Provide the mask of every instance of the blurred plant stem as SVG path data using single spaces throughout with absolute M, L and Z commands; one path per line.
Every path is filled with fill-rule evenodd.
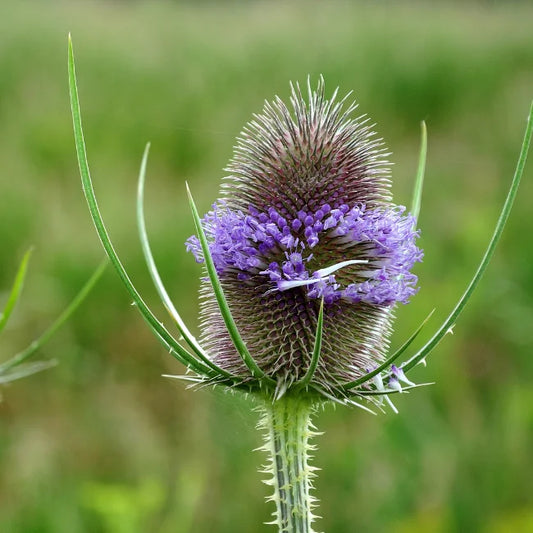
M 51 338 L 54 334 L 71 316 L 77 310 L 104 272 L 107 264 L 106 258 L 97 268 L 82 288 L 67 307 L 44 333 L 29 344 L 27 348 L 18 353 L 0 365 L 0 384 L 16 380 L 44 370 L 53 366 L 57 363 L 55 359 L 47 361 L 38 361 L 30 363 L 25 362 Z M 12 311 L 20 296 L 25 278 L 28 263 L 31 253 L 31 248 L 26 253 L 20 264 L 11 292 L 4 309 L 0 316 L 0 332 L 5 325 Z

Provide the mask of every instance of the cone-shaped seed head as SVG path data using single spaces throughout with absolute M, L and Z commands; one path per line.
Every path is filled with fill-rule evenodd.
M 421 260 L 422 253 L 414 244 L 418 235 L 413 217 L 404 214 L 405 208 L 392 204 L 389 188 L 389 167 L 381 141 L 376 139 L 367 119 L 351 116 L 357 105 L 336 100 L 336 93 L 328 101 L 324 95 L 324 85 L 321 79 L 315 92 L 308 87 L 308 98 L 304 99 L 298 85 L 293 86 L 289 108 L 278 97 L 246 126 L 238 141 L 219 200 L 202 221 L 210 242 L 210 250 L 229 305 L 241 335 L 255 361 L 266 374 L 289 385 L 304 376 L 311 362 L 321 298 L 325 303 L 322 349 L 314 381 L 327 388 L 360 377 L 383 361 L 387 349 L 394 303 L 405 302 L 416 292 L 417 277 L 409 272 L 414 263 Z M 221 367 L 235 374 L 244 375 L 248 373 L 229 338 L 208 281 L 204 281 L 201 289 L 203 298 L 201 313 L 204 345 Z M 186 244 L 200 262 L 203 258 L 198 240 L 193 236 Z

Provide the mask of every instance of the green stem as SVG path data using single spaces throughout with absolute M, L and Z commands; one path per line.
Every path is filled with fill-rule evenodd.
M 315 434 L 311 421 L 313 406 L 306 398 L 285 396 L 275 402 L 265 402 L 262 426 L 265 431 L 265 444 L 263 448 L 269 455 L 269 464 L 265 470 L 273 476 L 265 482 L 274 487 L 274 493 L 271 498 L 276 503 L 275 520 L 271 523 L 277 525 L 280 533 L 312 533 L 313 510 L 315 500 L 311 495 L 313 472 L 314 468 L 309 466 L 309 451 L 313 449 L 308 440 Z

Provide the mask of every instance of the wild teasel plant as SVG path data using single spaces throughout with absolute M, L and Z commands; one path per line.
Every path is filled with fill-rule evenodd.
M 55 333 L 70 317 L 78 308 L 85 299 L 105 270 L 108 261 L 104 261 L 96 270 L 67 307 L 51 325 L 36 339 L 29 344 L 26 348 L 0 364 L 0 385 L 23 378 L 55 366 L 57 363 L 56 359 L 29 362 L 29 360 Z M 0 334 L 5 327 L 21 295 L 32 250 L 31 247 L 25 254 L 19 265 L 14 281 L 3 309 L 0 315 Z
M 178 341 L 153 314 L 134 287 L 112 245 L 97 204 L 89 171 L 83 135 L 72 45 L 69 38 L 69 83 L 75 140 L 83 187 L 93 221 L 105 250 L 147 324 L 171 354 L 189 370 L 185 376 L 171 376 L 199 386 L 216 386 L 249 394 L 256 398 L 264 412 L 260 424 L 265 436 L 264 450 L 268 455 L 266 484 L 273 486 L 274 524 L 283 533 L 312 533 L 315 503 L 312 493 L 313 468 L 309 463 L 315 429 L 310 419 L 317 407 L 330 402 L 357 406 L 369 411 L 384 410 L 384 401 L 397 413 L 390 396 L 419 387 L 406 375 L 429 354 L 454 325 L 488 265 L 508 217 L 523 172 L 532 133 L 532 106 L 514 178 L 490 242 L 475 274 L 454 309 L 421 349 L 404 359 L 429 316 L 398 349 L 389 354 L 389 341 L 396 303 L 407 303 L 417 290 L 417 278 L 410 270 L 423 256 L 416 244 L 418 218 L 426 158 L 426 131 L 423 123 L 421 149 L 411 211 L 392 203 L 389 186 L 390 174 L 385 150 L 365 117 L 353 117 L 356 105 L 337 97 L 337 92 L 327 99 L 322 78 L 314 91 L 309 84 L 304 98 L 298 85 L 293 85 L 289 107 L 278 97 L 247 125 L 239 137 L 220 196 L 209 213 L 201 219 L 188 186 L 187 192 L 196 230 L 185 246 L 205 268 L 201 288 L 201 337 L 198 341 L 186 327 L 162 283 L 150 249 L 143 212 L 143 195 L 149 145 L 144 152 L 139 177 L 137 203 L 138 230 L 145 258 L 158 294 L 182 335 Z

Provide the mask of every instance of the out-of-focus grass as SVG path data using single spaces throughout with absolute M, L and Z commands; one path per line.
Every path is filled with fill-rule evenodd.
M 145 141 L 153 142 L 146 197 L 148 228 L 164 279 L 189 323 L 195 323 L 198 268 L 182 245 L 193 229 L 184 194 L 184 179 L 189 181 L 202 211 L 213 201 L 236 134 L 267 97 L 288 95 L 288 81 L 325 76 L 328 89 L 352 90 L 394 153 L 394 189 L 398 203 L 407 203 L 416 165 L 420 119 L 426 120 L 429 131 L 427 183 L 420 216 L 426 259 L 418 269 L 422 288 L 410 306 L 400 309 L 394 342 L 401 342 L 434 305 L 438 308 L 432 324 L 443 318 L 471 275 L 487 241 L 512 173 L 533 89 L 533 8 L 518 3 L 453 5 L 292 2 L 212 3 L 197 6 L 150 2 L 13 2 L 0 8 L 0 287 L 6 286 L 25 248 L 34 243 L 36 272 L 27 279 L 27 294 L 2 342 L 5 353 L 49 322 L 102 257 L 80 190 L 69 114 L 66 73 L 66 34 L 73 32 L 88 152 L 101 206 L 120 253 L 141 289 L 155 302 L 135 232 L 134 203 L 136 175 Z M 4 389 L 0 408 L 0 530 L 11 532 L 139 532 L 268 531 L 268 512 L 257 468 L 264 458 L 250 451 L 259 444 L 251 402 L 211 391 L 191 392 L 159 375 L 180 370 L 149 334 L 111 271 L 101 282 L 84 308 L 44 351 L 60 360 L 57 369 Z M 316 486 L 323 516 L 319 528 L 329 532 L 505 531 L 508 523 L 517 531 L 533 530 L 533 388 L 533 294 L 531 226 L 533 187 L 531 163 L 495 261 L 452 337 L 448 337 L 417 376 L 436 385 L 399 399 L 400 414 L 374 417 L 358 411 L 326 409 L 316 422 L 326 435 L 318 438 L 317 465 L 323 468 Z

